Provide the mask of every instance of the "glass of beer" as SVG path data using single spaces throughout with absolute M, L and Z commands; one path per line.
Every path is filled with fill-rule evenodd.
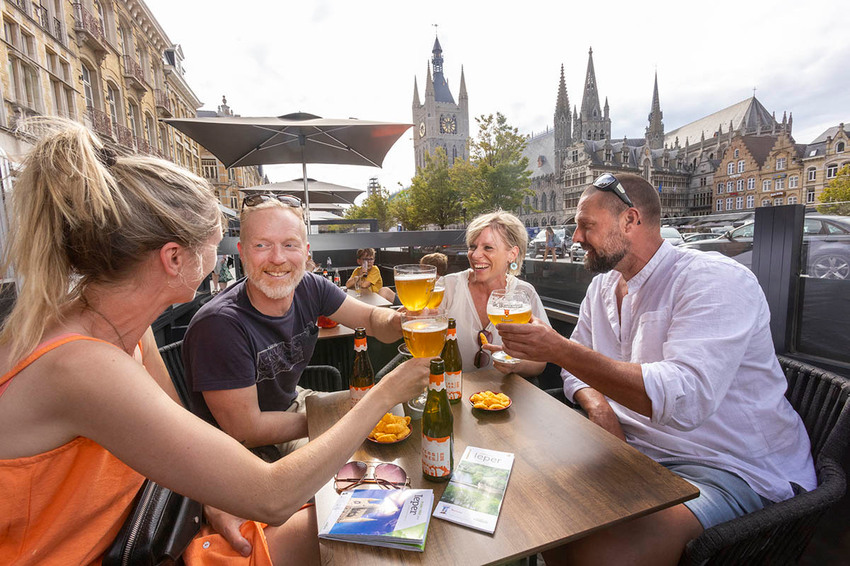
M 402 330 L 407 349 L 413 357 L 421 358 L 439 357 L 445 343 L 448 326 L 448 318 L 446 314 L 438 310 L 420 314 L 407 312 L 402 314 Z
M 403 264 L 394 267 L 394 280 L 397 294 L 402 305 L 409 311 L 421 311 L 427 307 L 431 294 L 434 289 L 437 277 L 436 272 L 436 267 L 431 265 Z
M 494 325 L 504 323 L 528 323 L 532 315 L 532 302 L 530 294 L 526 291 L 521 289 L 510 291 L 500 289 L 492 291 L 488 300 L 487 309 L 488 318 Z M 503 351 L 496 351 L 492 356 L 495 361 L 506 363 L 519 363 L 520 359 L 509 356 Z
M 402 312 L 402 330 L 407 351 L 399 349 L 401 353 L 419 358 L 434 358 L 440 356 L 445 343 L 448 327 L 448 315 L 443 311 L 439 309 L 435 311 L 427 311 L 423 313 Z M 427 398 L 427 387 L 422 394 L 409 402 L 410 406 L 416 410 L 421 411 Z
M 431 293 L 427 306 L 428 309 L 437 309 L 441 304 L 443 300 L 445 292 L 445 288 L 443 284 L 442 278 L 436 282 L 433 290 Z

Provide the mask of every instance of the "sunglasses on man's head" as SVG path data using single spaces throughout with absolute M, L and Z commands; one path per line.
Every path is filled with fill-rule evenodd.
M 492 342 L 492 332 L 482 329 L 477 334 L 477 341 L 479 348 L 474 357 L 473 363 L 474 367 L 479 368 L 485 367 L 489 364 L 491 356 L 489 352 L 483 348 L 483 344 Z
M 338 493 L 353 489 L 364 484 L 374 484 L 383 489 L 400 489 L 409 487 L 409 479 L 405 471 L 399 466 L 391 463 L 351 461 L 344 465 L 334 477 L 334 488 Z M 372 475 L 367 474 L 372 468 Z
M 635 207 L 622 185 L 612 173 L 604 173 L 597 178 L 593 183 L 593 186 L 599 190 L 613 193 L 624 203 L 630 208 Z
M 294 208 L 301 208 L 303 202 L 298 198 L 291 195 L 268 193 L 263 194 L 254 194 L 245 197 L 242 202 L 242 210 L 246 207 L 254 207 L 270 200 L 277 200 L 287 206 Z

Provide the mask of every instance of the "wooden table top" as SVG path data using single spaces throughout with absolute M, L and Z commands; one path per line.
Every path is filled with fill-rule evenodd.
M 361 301 L 372 306 L 381 307 L 389 307 L 393 303 L 376 293 L 369 291 L 362 291 L 359 296 L 353 289 L 346 289 L 346 294 L 351 297 Z
M 692 499 L 698 495 L 697 489 L 515 374 L 504 376 L 494 369 L 464 373 L 462 401 L 454 406 L 454 457 L 457 464 L 467 445 L 514 453 L 515 459 L 496 529 L 492 535 L 432 517 L 424 553 L 404 551 L 320 539 L 322 564 L 350 565 L 429 564 L 495 564 L 524 557 L 560 545 L 602 528 Z M 419 420 L 411 422 L 412 434 L 405 440 L 395 445 L 381 445 L 364 441 L 351 460 L 394 462 L 404 468 L 411 479 L 411 488 L 432 488 L 437 502 L 447 484 L 424 480 L 421 473 L 420 445 L 421 431 Z M 348 391 L 307 398 L 308 429 L 311 440 L 327 430 L 349 409 Z M 473 393 L 487 389 L 509 395 L 514 403 L 504 412 L 488 413 L 472 409 L 467 399 Z M 317 520 L 321 526 L 338 496 L 330 480 L 316 495 Z
M 319 328 L 318 339 L 319 340 L 351 336 L 354 336 L 354 330 L 342 324 L 337 324 L 337 326 L 330 328 Z

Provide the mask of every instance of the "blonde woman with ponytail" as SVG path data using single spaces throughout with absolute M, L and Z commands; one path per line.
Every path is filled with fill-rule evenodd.
M 12 194 L 11 228 L 2 267 L 12 269 L 18 281 L 18 298 L 0 333 L 0 555 L 7 564 L 96 564 L 120 528 L 145 477 L 210 506 L 213 523 L 231 545 L 213 533 L 202 531 L 212 545 L 192 544 L 184 557 L 188 563 L 204 563 L 210 552 L 227 552 L 255 563 L 318 563 L 315 512 L 301 507 L 336 473 L 388 408 L 417 394 L 427 383 L 426 365 L 414 363 L 389 375 L 329 432 L 273 465 L 263 462 L 233 439 L 180 407 L 149 326 L 171 304 L 192 300 L 196 288 L 214 266 L 222 229 L 218 204 L 208 182 L 169 162 L 148 157 L 115 155 L 80 123 L 40 118 L 25 124 L 29 131 L 44 132 L 23 163 Z

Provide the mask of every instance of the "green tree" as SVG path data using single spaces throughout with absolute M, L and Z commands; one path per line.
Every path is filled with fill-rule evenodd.
M 479 128 L 478 138 L 470 141 L 470 158 L 468 162 L 456 162 L 450 172 L 453 183 L 464 195 L 464 203 L 470 215 L 491 211 L 499 208 L 511 211 L 518 209 L 522 203 L 524 196 L 531 193 L 529 189 L 531 173 L 527 170 L 528 158 L 522 155 L 526 145 L 526 138 L 518 133 L 518 129 L 510 126 L 505 116 L 500 113 L 484 115 L 476 118 Z
M 422 226 L 422 222 L 414 206 L 412 205 L 408 188 L 400 191 L 392 196 L 389 204 L 391 216 L 399 222 L 405 230 L 419 230 Z
M 817 210 L 823 214 L 827 214 L 850 215 L 850 165 L 845 165 L 838 173 L 836 177 L 825 187 L 820 197 L 820 202 L 825 204 L 818 205 Z
M 393 219 L 390 213 L 389 206 L 389 197 L 387 192 L 382 186 L 380 190 L 367 197 L 360 205 L 355 205 L 349 208 L 345 213 L 345 217 L 349 219 L 376 219 L 380 230 L 385 231 L 393 224 Z
M 409 190 L 409 203 L 412 208 L 417 221 L 421 224 L 433 223 L 444 229 L 447 225 L 458 222 L 461 218 L 462 212 L 462 195 L 450 178 L 448 158 L 443 147 L 437 147 L 434 153 L 426 153 L 424 167 L 418 170 Z

